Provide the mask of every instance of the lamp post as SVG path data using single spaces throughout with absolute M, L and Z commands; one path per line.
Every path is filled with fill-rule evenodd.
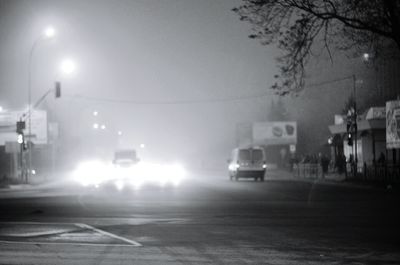
M 43 34 L 39 36 L 33 44 L 31 48 L 29 53 L 28 68 L 28 133 L 30 142 L 32 143 L 32 129 L 31 125 L 32 107 L 32 60 L 34 52 L 39 43 L 44 39 L 50 39 L 54 37 L 56 33 L 54 28 L 50 26 L 48 26 L 43 32 Z M 32 149 L 31 151 L 32 146 L 28 143 L 28 169 L 25 181 L 27 182 L 29 177 L 31 176 L 32 160 Z

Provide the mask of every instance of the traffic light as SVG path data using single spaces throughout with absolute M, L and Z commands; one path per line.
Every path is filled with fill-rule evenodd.
M 56 98 L 60 98 L 61 96 L 61 84 L 58 80 L 56 83 L 55 81 L 55 96 Z
M 22 134 L 24 129 L 25 129 L 25 121 L 17 121 L 16 126 L 16 131 L 18 134 Z
M 351 146 L 353 145 L 353 140 L 352 133 L 348 133 L 347 137 L 348 135 L 347 139 L 348 137 L 347 142 L 350 147 Z
M 17 141 L 19 144 L 23 144 L 24 142 L 24 135 L 21 133 L 19 133 L 17 137 Z

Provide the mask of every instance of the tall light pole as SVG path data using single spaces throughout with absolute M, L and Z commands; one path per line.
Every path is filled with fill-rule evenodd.
M 31 143 L 28 142 L 28 169 L 26 177 L 26 182 L 28 181 L 28 177 L 32 176 L 31 175 L 32 165 L 32 149 L 31 151 L 32 145 L 31 146 L 32 140 L 32 129 L 31 125 L 32 107 L 32 60 L 34 52 L 38 44 L 44 39 L 50 39 L 54 37 L 56 32 L 54 28 L 50 26 L 48 26 L 43 32 L 36 40 L 33 44 L 30 50 L 28 64 L 28 131 L 29 139 Z

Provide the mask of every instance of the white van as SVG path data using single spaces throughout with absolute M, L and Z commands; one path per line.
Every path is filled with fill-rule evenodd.
M 240 178 L 254 178 L 255 181 L 259 180 L 264 181 L 264 178 L 267 166 L 265 161 L 266 159 L 265 150 L 260 147 L 251 147 L 247 148 L 237 148 L 233 149 L 230 160 L 228 160 L 229 166 L 228 165 L 230 179 L 233 180 L 233 179 L 237 180 Z

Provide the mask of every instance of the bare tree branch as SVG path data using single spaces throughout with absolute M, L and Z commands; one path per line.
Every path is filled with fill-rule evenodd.
M 283 55 L 277 58 L 281 74 L 277 76 L 277 81 L 272 87 L 277 94 L 284 95 L 301 91 L 305 84 L 305 66 L 313 54 L 312 46 L 322 46 L 332 60 L 331 48 L 349 51 L 368 49 L 376 54 L 380 53 L 386 43 L 394 43 L 400 51 L 400 1 L 391 0 L 267 0 L 242 0 L 244 4 L 232 10 L 239 15 L 241 20 L 249 22 L 253 27 L 253 33 L 249 37 L 260 40 L 263 45 L 275 44 L 283 51 Z

